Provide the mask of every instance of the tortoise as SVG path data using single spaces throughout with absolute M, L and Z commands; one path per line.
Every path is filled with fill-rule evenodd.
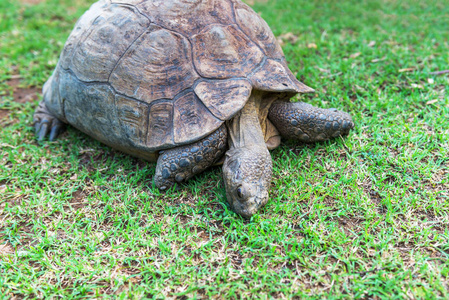
M 212 166 L 222 164 L 227 201 L 233 210 L 244 217 L 250 217 L 268 201 L 272 172 L 272 161 L 269 151 L 279 146 L 282 138 L 293 139 L 302 142 L 318 142 L 349 134 L 354 124 L 349 114 L 335 109 L 323 109 L 301 102 L 289 102 L 297 93 L 311 93 L 315 91 L 297 80 L 288 67 L 282 50 L 266 22 L 247 5 L 239 0 L 101 0 L 93 5 L 77 22 L 64 47 L 54 72 L 43 87 L 43 97 L 33 117 L 38 141 L 48 136 L 53 141 L 68 123 L 95 139 L 120 151 L 151 162 L 157 162 L 153 183 L 161 190 L 170 189 L 176 182 L 183 182 Z

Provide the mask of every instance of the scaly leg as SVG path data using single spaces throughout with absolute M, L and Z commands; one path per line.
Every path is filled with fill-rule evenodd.
M 195 143 L 167 150 L 161 152 L 157 162 L 156 173 L 154 178 L 156 186 L 162 190 L 170 189 L 176 182 L 182 182 L 186 181 L 195 175 L 200 173 L 212 166 L 224 155 L 227 147 L 227 130 L 224 124 L 219 129 L 207 137 Z
M 335 137 L 348 135 L 350 130 L 354 128 L 354 124 L 351 117 L 348 113 L 332 109 L 322 109 L 302 102 L 296 103 L 278 101 L 271 106 L 268 118 L 274 125 L 284 138 L 295 139 L 305 142 L 316 142 L 328 140 Z

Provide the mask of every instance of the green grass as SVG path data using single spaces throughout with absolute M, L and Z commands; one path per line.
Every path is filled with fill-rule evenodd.
M 432 76 L 429 72 L 449 69 L 449 7 L 445 0 L 343 0 L 280 0 L 254 3 L 254 7 L 267 21 L 283 42 L 284 51 L 292 69 L 302 81 L 317 89 L 317 94 L 303 98 L 314 105 L 344 109 L 353 115 L 357 128 L 348 138 L 312 145 L 288 142 L 273 152 L 274 174 L 269 203 L 251 220 L 245 220 L 228 209 L 219 167 L 208 171 L 175 190 L 162 194 L 151 185 L 155 166 L 114 151 L 71 128 L 56 142 L 36 143 L 31 125 L 33 111 L 42 96 L 38 95 L 31 101 L 16 101 L 20 93 L 35 93 L 50 75 L 65 41 L 77 19 L 93 1 L 49 0 L 33 5 L 11 0 L 0 0 L 0 217 L 0 298 L 75 298 L 96 297 L 145 298 L 299 298 L 322 299 L 447 299 L 449 295 L 449 144 L 449 118 L 449 76 Z

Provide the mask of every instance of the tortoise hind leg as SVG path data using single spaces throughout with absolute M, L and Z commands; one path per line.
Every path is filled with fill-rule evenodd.
M 354 124 L 351 117 L 348 113 L 332 109 L 322 109 L 302 102 L 294 103 L 278 101 L 271 106 L 268 117 L 284 138 L 295 139 L 305 142 L 316 142 L 328 140 L 335 137 L 348 135 L 350 130 L 354 128 Z
M 200 173 L 216 163 L 225 153 L 227 145 L 227 130 L 224 124 L 219 129 L 207 137 L 201 140 L 191 144 L 163 151 L 160 155 L 157 162 L 156 173 L 154 179 L 156 185 L 159 189 L 164 190 L 171 188 L 177 182 L 182 182 L 186 181 L 195 175 Z
M 49 140 L 52 141 L 64 130 L 64 124 L 48 110 L 44 101 L 41 101 L 38 106 L 34 114 L 33 118 L 33 122 L 38 140 L 41 141 L 49 134 Z

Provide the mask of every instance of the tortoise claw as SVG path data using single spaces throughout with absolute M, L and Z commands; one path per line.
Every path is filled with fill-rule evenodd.
M 41 123 L 36 121 L 35 119 L 34 121 L 35 133 L 37 136 L 39 132 L 42 124 Z
M 42 141 L 48 133 L 49 129 L 49 122 L 45 120 L 40 123 L 41 124 L 40 129 L 38 135 L 38 141 Z
M 46 138 L 45 137 L 49 136 L 49 141 L 54 141 L 59 135 L 61 133 L 64 131 L 64 127 L 62 123 L 58 120 L 54 119 L 51 121 L 45 119 L 45 120 L 38 121 L 35 125 L 37 139 L 38 141 L 42 141 Z
M 38 107 L 34 115 L 33 122 L 34 122 L 35 132 L 38 141 L 41 141 L 45 139 L 45 137 L 49 135 L 49 140 L 51 141 L 55 140 L 58 136 L 64 129 L 64 124 L 58 119 L 49 112 L 46 107 L 44 102 L 41 102 Z
M 63 129 L 63 126 L 62 126 L 58 124 L 53 127 L 52 128 L 50 134 L 49 140 L 52 141 L 54 141 L 59 135 Z

